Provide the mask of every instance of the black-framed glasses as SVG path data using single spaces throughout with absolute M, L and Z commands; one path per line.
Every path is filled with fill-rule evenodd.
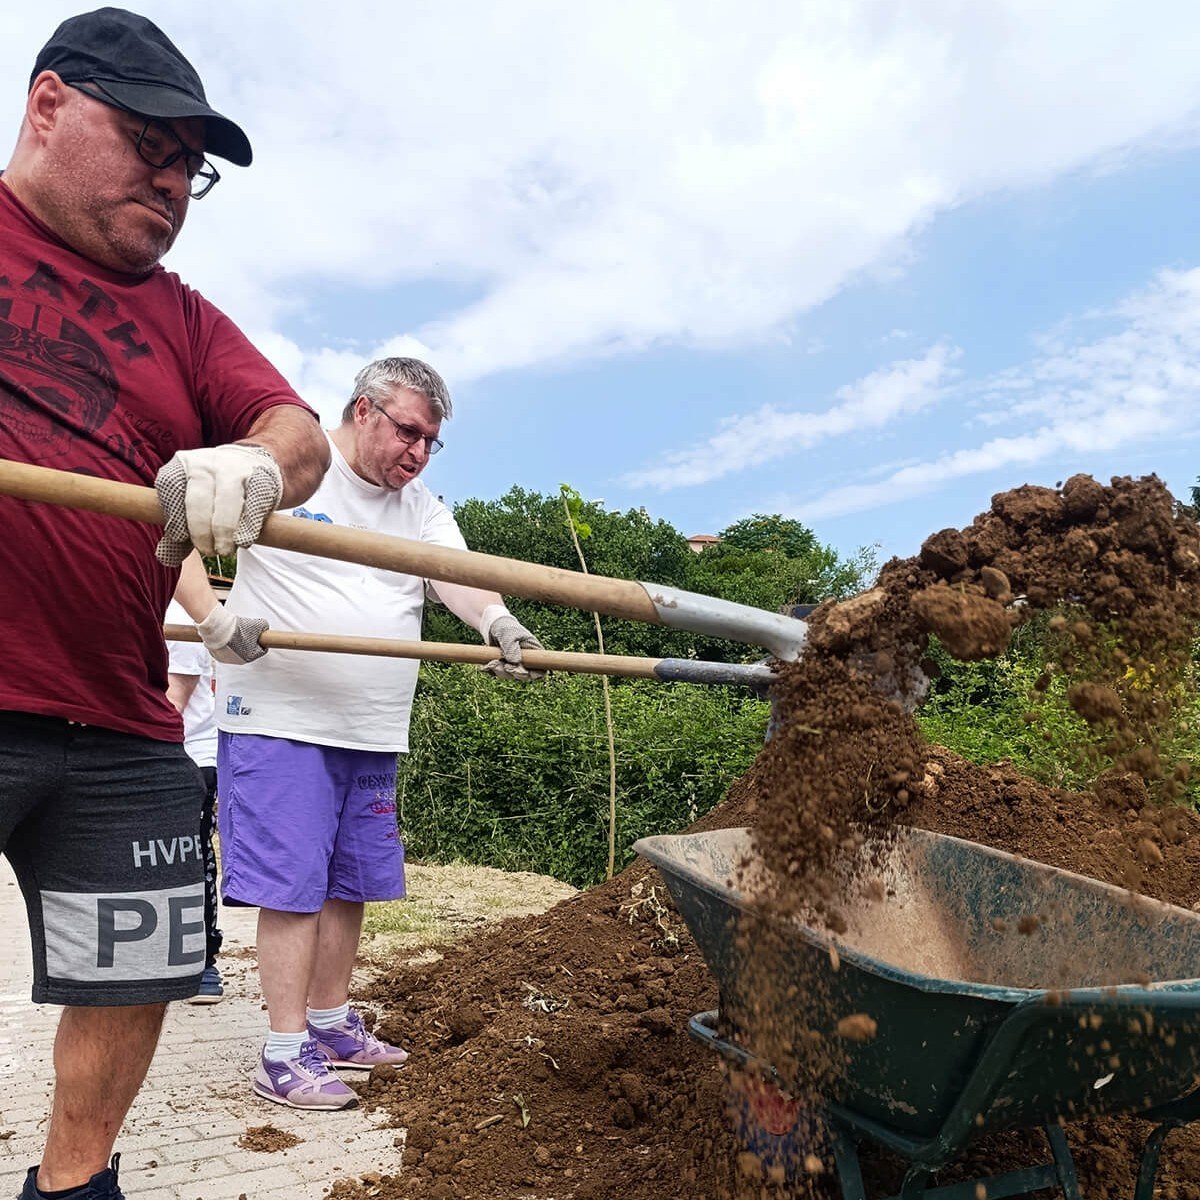
M 190 148 L 162 121 L 131 110 L 117 101 L 95 80 L 70 85 L 91 98 L 142 120 L 142 128 L 135 138 L 136 151 L 142 160 L 156 169 L 166 169 L 183 158 L 190 198 L 199 200 L 207 195 L 220 179 L 220 173 L 205 155 Z
M 420 441 L 424 442 L 427 454 L 432 457 L 444 448 L 444 443 L 438 438 L 423 434 L 419 429 L 409 424 L 398 422 L 377 402 L 369 397 L 365 397 L 371 407 L 383 415 L 392 426 L 396 439 L 410 446 Z
M 146 162 L 157 169 L 164 169 L 183 159 L 189 186 L 189 196 L 193 199 L 201 199 L 219 182 L 220 173 L 204 155 L 187 147 L 169 127 L 154 118 L 147 118 L 137 138 L 136 146 L 139 156 Z

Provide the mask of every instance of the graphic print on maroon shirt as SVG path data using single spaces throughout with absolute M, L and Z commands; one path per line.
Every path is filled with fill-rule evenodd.
M 115 375 L 100 346 L 76 322 L 34 302 L 22 299 L 0 299 L 0 382 L 4 383 L 5 421 L 25 425 L 22 434 L 39 447 L 41 460 L 48 464 L 65 455 L 70 434 L 53 417 L 75 414 L 90 434 L 98 431 L 115 405 L 117 390 Z M 43 402 L 41 410 L 20 402 L 22 390 L 26 387 Z
M 302 404 L 294 392 L 227 317 L 161 267 L 142 277 L 108 271 L 71 250 L 31 215 L 0 180 L 0 457 L 147 486 L 175 451 L 243 438 L 259 415 L 278 404 Z M 52 715 L 171 741 L 181 738 L 179 716 L 165 698 L 166 658 L 160 623 L 177 576 L 154 559 L 157 528 L 105 516 L 0 497 L 0 576 L 4 581 L 4 669 L 0 673 L 0 709 Z

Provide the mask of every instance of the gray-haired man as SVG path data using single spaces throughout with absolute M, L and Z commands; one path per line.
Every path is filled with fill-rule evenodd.
M 374 1039 L 347 1003 L 365 902 L 404 896 L 404 859 L 395 819 L 396 754 L 407 750 L 409 715 L 418 672 L 415 660 L 308 654 L 277 649 L 243 666 L 218 663 L 217 701 L 222 891 L 226 905 L 259 905 L 258 963 L 270 1024 L 253 1089 L 268 1100 L 298 1108 L 335 1109 L 354 1103 L 354 1094 L 332 1070 L 403 1062 L 407 1053 Z M 451 399 L 440 375 L 416 359 L 392 358 L 373 363 L 359 373 L 340 425 L 329 434 L 333 464 L 315 495 L 291 515 L 466 549 L 452 514 L 418 478 L 440 447 L 441 422 L 451 414 Z M 521 649 L 540 645 L 506 609 L 499 594 L 255 545 L 240 552 L 236 581 L 225 610 L 214 609 L 208 621 L 266 619 L 274 628 L 417 639 L 427 588 L 501 652 L 491 671 L 513 678 L 531 678 L 521 665 Z

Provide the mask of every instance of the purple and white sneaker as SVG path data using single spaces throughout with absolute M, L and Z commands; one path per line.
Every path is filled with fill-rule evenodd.
M 367 1069 L 383 1064 L 398 1066 L 407 1061 L 408 1053 L 399 1047 L 383 1042 L 367 1030 L 358 1014 L 351 1010 L 346 1021 L 332 1028 L 321 1028 L 309 1023 L 307 1032 L 334 1067 Z
M 276 1062 L 261 1056 L 253 1081 L 253 1089 L 256 1094 L 276 1103 L 299 1109 L 336 1110 L 352 1106 L 357 1102 L 356 1094 L 332 1071 L 328 1058 L 311 1038 L 304 1042 L 297 1057 L 283 1062 Z

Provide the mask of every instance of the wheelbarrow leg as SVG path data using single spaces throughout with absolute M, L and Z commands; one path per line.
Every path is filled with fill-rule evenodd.
M 1082 1200 L 1072 1155 L 1062 1127 L 1056 1123 L 1045 1126 L 1045 1131 L 1054 1159 L 1059 1184 L 1066 1200 Z
M 1133 1200 L 1152 1200 L 1156 1176 L 1162 1149 L 1166 1138 L 1170 1131 L 1187 1123 L 1183 1121 L 1168 1121 L 1159 1125 L 1151 1134 L 1146 1143 L 1141 1162 Z
M 928 1170 L 914 1164 L 909 1166 L 904 1177 L 899 1195 L 900 1200 L 921 1200 L 926 1194 L 925 1186 L 930 1174 Z
M 866 1194 L 856 1145 L 852 1135 L 842 1128 L 834 1120 L 828 1120 L 826 1126 L 830 1145 L 833 1152 L 838 1178 L 843 1200 L 866 1200 Z

